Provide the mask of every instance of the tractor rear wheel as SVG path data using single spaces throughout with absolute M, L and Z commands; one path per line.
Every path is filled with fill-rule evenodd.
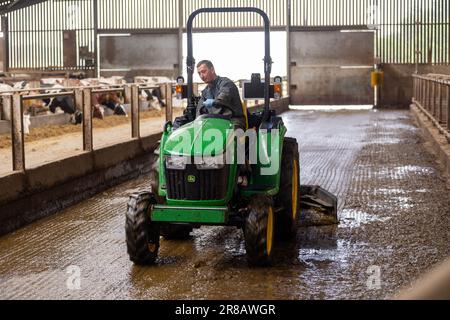
M 245 220 L 244 233 L 246 252 L 248 264 L 251 266 L 262 266 L 269 265 L 271 260 L 274 235 L 274 214 L 273 210 L 272 199 L 270 196 L 260 195 L 256 195 L 250 201 L 248 213 Z
M 299 157 L 298 144 L 295 138 L 284 137 L 281 165 L 280 190 L 276 200 L 276 207 L 282 207 L 283 209 L 277 214 L 276 229 L 276 235 L 278 239 L 287 240 L 294 238 L 297 232 L 297 220 L 299 213 L 299 191 L 300 187 L 299 178 Z
M 156 202 L 151 193 L 144 191 L 131 195 L 127 205 L 126 222 L 125 226 L 126 232 L 126 237 L 127 251 L 132 262 L 141 265 L 153 264 L 156 260 L 159 248 L 159 240 L 160 236 L 159 223 L 153 222 L 150 219 L 151 204 Z

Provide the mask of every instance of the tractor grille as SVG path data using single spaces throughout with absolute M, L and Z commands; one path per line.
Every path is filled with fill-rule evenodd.
M 169 199 L 189 200 L 216 200 L 225 199 L 227 188 L 228 174 L 229 166 L 225 165 L 223 169 L 205 170 L 198 170 L 194 164 L 187 164 L 185 170 L 179 170 L 165 169 L 165 173 L 167 190 L 167 195 Z

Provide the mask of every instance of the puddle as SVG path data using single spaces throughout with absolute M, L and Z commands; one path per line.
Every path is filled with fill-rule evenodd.
M 402 209 L 409 209 L 414 207 L 414 205 L 409 202 L 411 202 L 411 198 L 407 197 L 395 197 L 392 199 L 394 203 L 395 202 L 396 202 L 396 206 L 398 206 Z
M 348 257 L 351 252 L 352 251 L 348 249 L 349 243 L 343 240 L 337 240 L 337 244 L 335 248 L 300 248 L 298 255 L 298 259 L 307 263 L 307 264 L 317 262 L 336 262 L 346 264 Z
M 395 144 L 399 144 L 402 140 L 398 138 L 378 138 L 380 139 L 372 140 L 371 140 L 370 144 L 380 144 L 384 145 Z
M 367 213 L 359 210 L 351 209 L 345 209 L 340 212 L 339 216 L 340 222 L 339 227 L 343 227 L 356 228 L 361 226 L 361 225 L 373 222 L 379 222 L 377 221 L 383 222 L 388 221 L 391 217 L 380 217 L 373 215 Z
M 104 203 L 111 205 L 126 205 L 129 199 L 128 197 L 108 197 L 104 199 Z
M 382 210 L 380 211 L 386 212 L 390 211 L 390 213 L 388 214 L 394 215 L 396 212 L 396 210 L 405 210 L 413 208 L 414 206 L 410 197 L 402 196 L 398 196 L 396 197 L 390 197 L 386 199 L 384 199 L 375 203 L 371 203 L 367 204 L 367 206 L 376 210 Z
M 390 188 L 382 188 L 374 190 L 375 194 L 392 195 L 402 194 L 406 194 L 406 191 L 402 189 L 394 188 L 388 189 Z
M 395 130 L 401 129 L 411 131 L 417 130 L 418 129 L 410 124 L 398 122 L 399 121 L 406 121 L 409 119 L 397 119 L 396 122 L 392 123 L 385 122 L 382 124 L 384 128 L 389 129 L 397 129 Z
M 409 165 L 405 166 L 403 166 L 391 168 L 384 168 L 380 170 L 380 174 L 386 176 L 388 176 L 393 179 L 407 179 L 408 175 L 411 174 L 422 174 L 420 175 L 430 174 L 435 172 L 435 169 L 430 167 L 424 167 Z
M 347 240 L 338 239 L 334 248 L 327 247 L 323 248 L 318 247 L 314 248 L 299 248 L 298 259 L 304 262 L 311 267 L 319 267 L 324 265 L 322 264 L 336 264 L 342 268 L 346 268 L 355 257 L 361 257 L 365 252 L 374 250 L 373 248 L 369 248 L 368 243 L 360 242 L 355 243 Z M 382 254 L 391 254 L 391 250 L 385 250 Z
M 291 105 L 288 107 L 292 110 L 297 110 L 313 112 L 316 111 L 323 111 L 327 112 L 340 111 L 346 110 L 344 111 L 353 110 L 359 111 L 362 110 L 373 110 L 373 105 Z

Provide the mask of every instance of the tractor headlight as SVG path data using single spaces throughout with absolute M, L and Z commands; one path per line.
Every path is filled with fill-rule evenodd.
M 187 158 L 183 156 L 166 156 L 165 159 L 165 164 L 167 169 L 182 170 L 184 170 L 186 166 L 187 160 Z
M 206 156 L 198 158 L 195 163 L 196 163 L 197 169 L 201 170 L 216 169 L 220 169 L 224 167 L 225 163 L 224 154 L 219 154 L 221 155 L 213 156 Z

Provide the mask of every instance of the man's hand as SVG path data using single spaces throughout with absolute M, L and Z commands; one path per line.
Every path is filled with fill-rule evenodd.
M 210 108 L 215 105 L 215 100 L 213 99 L 208 99 L 203 102 L 203 106 L 207 107 L 205 108 Z

